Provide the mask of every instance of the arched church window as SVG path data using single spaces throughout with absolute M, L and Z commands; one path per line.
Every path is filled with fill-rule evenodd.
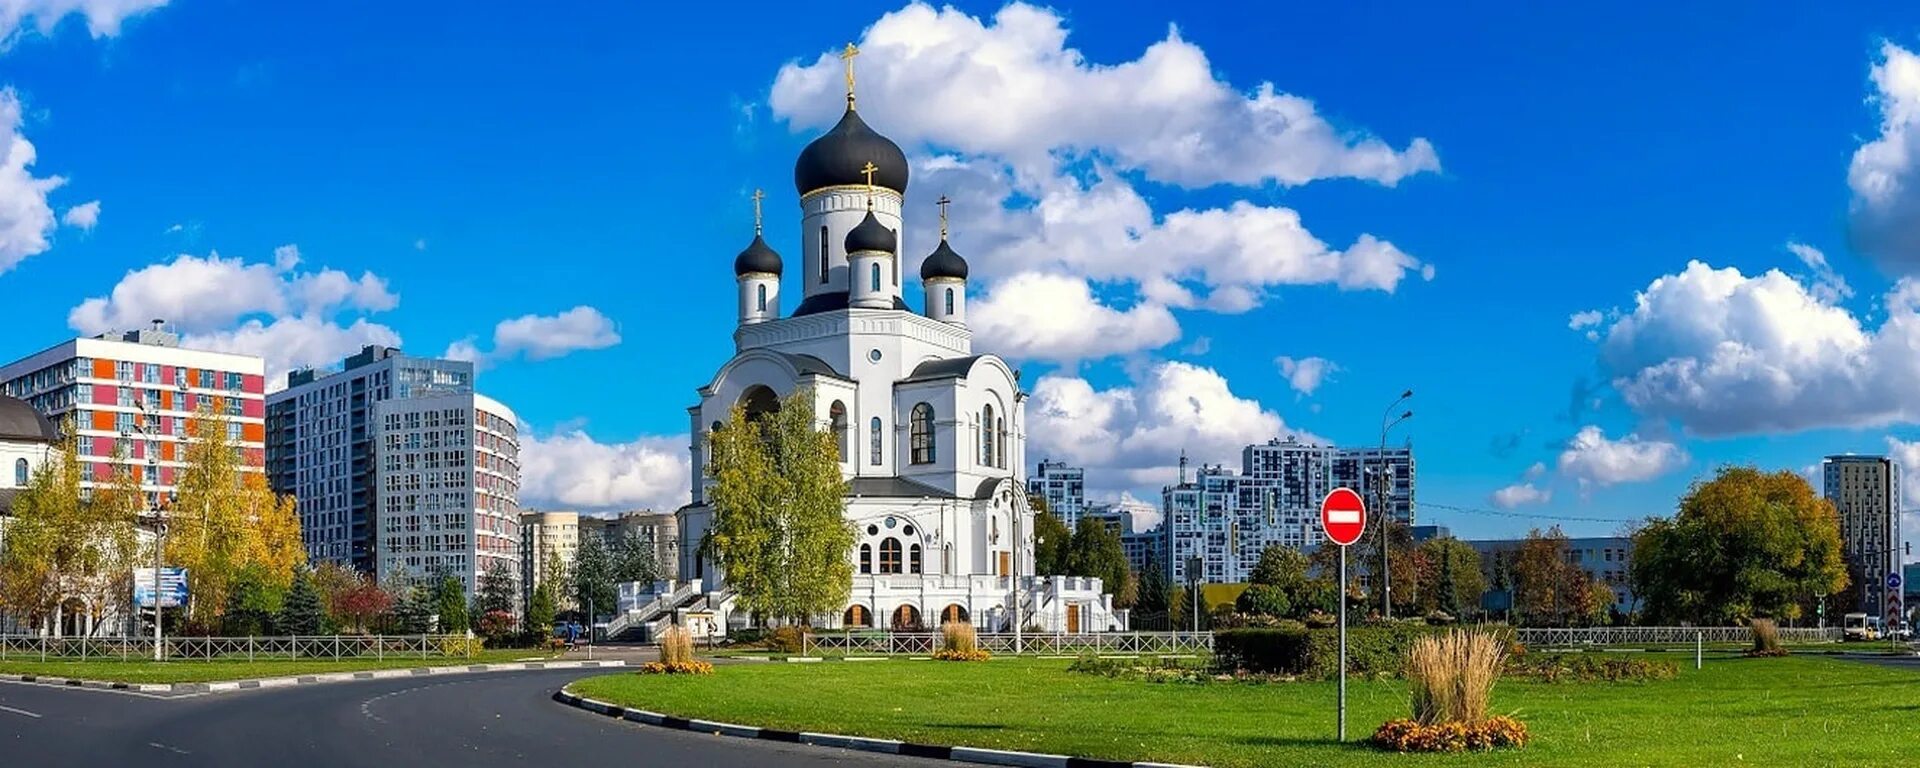
M 984 466 L 990 467 L 994 466 L 994 443 L 992 434 L 994 421 L 992 404 L 988 404 L 983 406 L 979 429 L 980 455 L 980 463 Z
M 757 287 L 757 311 L 765 312 L 767 308 L 767 287 L 763 284 Z
M 845 464 L 849 459 L 849 426 L 846 409 L 843 403 L 836 400 L 830 405 L 830 425 L 837 443 L 839 461 Z
M 880 553 L 878 571 L 882 574 L 902 574 L 902 545 L 898 539 L 889 537 L 883 540 L 880 545 L 879 552 Z
M 870 544 L 862 543 L 859 548 L 859 561 L 858 566 L 860 574 L 869 574 L 873 573 L 873 549 Z
M 828 230 L 827 226 L 821 226 L 819 230 L 818 268 L 820 284 L 828 283 L 830 243 Z
M 910 445 L 911 451 L 910 462 L 915 465 L 932 464 L 936 460 L 934 442 L 934 411 L 930 404 L 923 402 L 914 406 L 911 412 L 910 427 Z
M 996 466 L 1002 469 L 1006 468 L 1007 456 L 1006 441 L 1007 435 L 1004 418 L 999 418 L 996 423 L 996 446 L 995 451 L 998 462 Z
M 714 436 L 721 428 L 721 422 L 716 420 L 711 425 L 709 433 L 707 434 L 706 447 L 706 455 L 708 461 L 712 461 L 714 453 L 713 448 L 713 440 Z
M 870 276 L 871 290 L 876 293 L 880 291 L 882 278 L 880 265 L 876 263 L 870 266 Z
M 14 473 L 15 480 L 14 485 L 23 488 L 27 486 L 29 482 L 30 469 L 28 460 L 24 458 L 20 458 L 15 462 Z
M 951 316 L 954 312 L 954 308 L 955 296 L 953 288 L 949 287 L 945 289 L 944 300 L 944 313 Z
M 913 574 L 921 574 L 923 570 L 923 551 L 920 544 L 916 543 L 909 546 L 908 573 Z
M 883 463 L 883 432 L 882 422 L 879 417 L 873 417 L 870 422 L 870 465 L 879 466 Z
M 901 281 L 900 260 L 897 256 L 893 259 L 892 278 L 892 282 L 893 286 L 898 287 Z M 894 241 L 897 245 L 899 241 L 897 231 L 889 230 L 894 237 Z

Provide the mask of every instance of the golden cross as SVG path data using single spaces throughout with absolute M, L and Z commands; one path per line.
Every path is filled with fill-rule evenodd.
M 871 161 L 868 161 L 860 171 L 866 176 L 866 181 L 868 196 L 868 206 L 870 210 L 873 206 L 873 197 L 874 183 L 873 178 L 878 169 Z
M 859 53 L 859 49 L 849 41 L 840 56 L 845 64 L 846 72 L 847 99 L 850 107 L 855 102 L 855 81 L 853 60 Z
M 943 241 L 946 239 L 948 232 L 948 207 L 951 201 L 947 196 L 943 195 L 935 202 L 940 208 L 940 235 Z
M 756 235 L 762 234 L 762 212 L 761 203 L 765 195 L 762 189 L 756 188 L 751 197 L 754 205 L 755 229 Z

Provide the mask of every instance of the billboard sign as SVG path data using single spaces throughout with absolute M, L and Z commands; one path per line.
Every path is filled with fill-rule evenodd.
M 160 589 L 162 606 L 169 608 L 184 606 L 188 600 L 189 594 L 186 569 L 177 567 L 161 569 Z M 136 606 L 140 608 L 152 608 L 154 604 L 154 570 L 150 568 L 135 568 L 133 574 L 134 598 Z

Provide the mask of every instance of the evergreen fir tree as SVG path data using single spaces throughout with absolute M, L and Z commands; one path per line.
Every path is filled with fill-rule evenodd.
M 429 620 L 433 613 L 426 591 L 414 585 L 407 585 L 400 587 L 399 598 L 393 610 L 392 617 L 394 631 L 401 634 L 421 634 L 429 631 Z
M 543 638 L 545 634 L 551 630 L 555 617 L 554 589 L 551 582 L 543 582 L 535 590 L 529 602 L 524 630 L 538 638 Z
M 307 570 L 303 568 L 296 571 L 278 618 L 279 630 L 287 634 L 300 635 L 320 635 L 325 629 L 325 617 L 318 593 L 313 586 Z
M 1453 557 L 1441 557 L 1437 591 L 1438 609 L 1450 616 L 1459 617 L 1459 607 L 1453 570 Z
M 449 572 L 441 575 L 434 589 L 433 600 L 434 611 L 439 620 L 438 631 L 443 634 L 463 633 L 469 630 L 469 617 L 462 579 Z

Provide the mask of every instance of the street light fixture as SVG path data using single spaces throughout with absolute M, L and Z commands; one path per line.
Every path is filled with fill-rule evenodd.
M 1393 411 L 1413 396 L 1413 390 L 1407 389 L 1383 411 L 1379 452 L 1377 456 L 1379 463 L 1374 472 L 1376 504 L 1381 522 L 1380 537 L 1381 572 L 1384 618 L 1391 620 L 1391 588 L 1390 533 L 1393 522 L 1389 507 L 1391 499 L 1392 470 L 1385 453 L 1388 433 L 1394 427 L 1412 418 L 1413 412 L 1408 410 L 1393 418 Z

